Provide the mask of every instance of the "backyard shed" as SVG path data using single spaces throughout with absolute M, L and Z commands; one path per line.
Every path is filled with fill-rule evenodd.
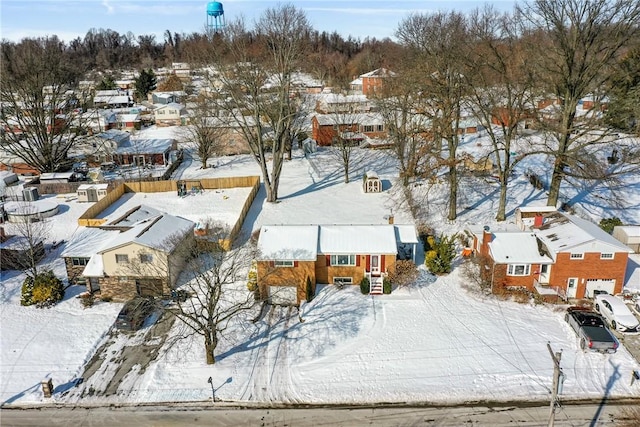
M 77 191 L 78 201 L 81 202 L 96 202 L 100 200 L 106 196 L 108 184 L 83 184 L 78 187 Z
M 381 181 L 376 172 L 372 171 L 369 171 L 365 173 L 363 180 L 363 188 L 365 193 L 377 193 L 382 192 L 382 185 Z
M 640 225 L 635 225 L 631 226 L 615 226 L 613 232 L 613 236 L 619 241 L 627 246 L 631 249 L 636 253 L 640 253 Z

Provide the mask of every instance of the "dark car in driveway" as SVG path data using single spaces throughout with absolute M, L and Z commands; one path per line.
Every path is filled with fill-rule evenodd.
M 117 317 L 115 325 L 118 330 L 129 331 L 135 331 L 141 328 L 147 317 L 154 311 L 154 301 L 150 298 L 135 298 L 135 299 L 128 301 L 123 307 Z
M 605 353 L 615 353 L 619 346 L 619 342 L 605 324 L 604 319 L 598 314 L 590 310 L 579 307 L 569 307 L 565 315 L 565 319 L 573 329 L 580 340 L 580 348 L 583 350 L 591 350 Z

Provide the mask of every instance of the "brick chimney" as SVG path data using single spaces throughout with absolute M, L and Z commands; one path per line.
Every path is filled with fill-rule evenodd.
M 481 254 L 486 256 L 489 252 L 488 248 L 488 244 L 493 241 L 493 235 L 491 231 L 489 226 L 485 226 L 483 230 L 483 234 L 480 252 L 481 252 Z

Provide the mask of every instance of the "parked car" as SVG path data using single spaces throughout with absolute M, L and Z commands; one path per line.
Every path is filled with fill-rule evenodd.
M 117 317 L 115 325 L 118 330 L 135 331 L 141 328 L 149 314 L 153 313 L 154 306 L 153 299 L 149 298 L 143 298 L 139 297 L 129 301 L 124 305 Z
M 596 313 L 584 308 L 576 307 L 569 307 L 565 316 L 565 320 L 573 329 L 580 340 L 580 348 L 583 350 L 591 350 L 600 352 L 615 353 L 620 344 L 613 334 L 607 327 L 602 317 Z
M 595 295 L 595 309 L 608 321 L 612 328 L 624 332 L 636 332 L 640 331 L 640 323 L 624 302 L 623 300 L 614 296 L 606 294 Z

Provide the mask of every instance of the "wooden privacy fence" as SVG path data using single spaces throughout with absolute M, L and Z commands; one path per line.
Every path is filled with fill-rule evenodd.
M 175 191 L 177 196 L 178 187 L 178 183 L 184 183 L 189 189 L 193 186 L 198 186 L 204 189 L 219 189 L 243 187 L 252 187 L 249 195 L 245 201 L 238 219 L 232 228 L 227 239 L 220 243 L 225 249 L 229 249 L 240 231 L 245 218 L 258 191 L 260 186 L 260 178 L 256 176 L 210 178 L 197 180 L 195 179 L 179 181 L 160 181 L 126 182 L 119 185 L 102 199 L 89 208 L 84 214 L 79 217 L 78 222 L 79 226 L 92 227 L 97 227 L 105 223 L 107 220 L 103 218 L 97 218 L 101 213 L 117 200 L 125 193 L 151 193 Z

